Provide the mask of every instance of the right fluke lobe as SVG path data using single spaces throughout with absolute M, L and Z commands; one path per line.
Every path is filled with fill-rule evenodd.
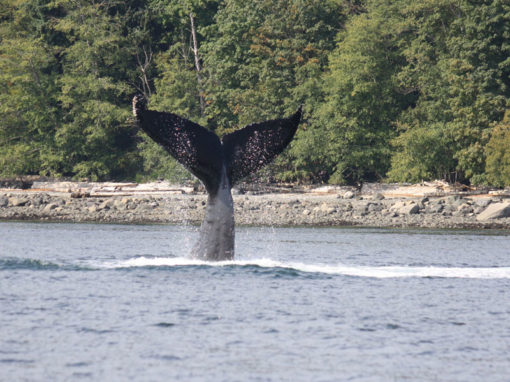
M 257 171 L 271 162 L 288 146 L 295 134 L 301 119 L 302 112 L 300 107 L 296 113 L 290 117 L 251 124 L 230 134 L 225 135 L 222 140 L 227 167 L 227 172 L 231 185 L 233 185 L 246 176 Z

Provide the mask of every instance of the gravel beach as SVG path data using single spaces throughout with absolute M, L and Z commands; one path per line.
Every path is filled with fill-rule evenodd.
M 236 225 L 276 226 L 349 226 L 493 229 L 510 229 L 510 197 L 505 193 L 468 193 L 439 190 L 437 186 L 398 186 L 372 185 L 358 191 L 352 188 L 329 186 L 296 191 L 290 187 L 279 191 L 246 191 L 242 189 L 233 189 Z M 77 222 L 200 224 L 204 214 L 207 198 L 206 194 L 189 187 L 173 186 L 163 182 L 144 185 L 121 183 L 34 182 L 30 189 L 0 189 L 0 220 L 23 220 Z

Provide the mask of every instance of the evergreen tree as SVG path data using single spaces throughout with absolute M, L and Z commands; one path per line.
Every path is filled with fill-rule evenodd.
M 189 1 L 173 1 L 153 1 L 151 6 L 156 16 L 155 22 L 160 25 L 160 51 L 155 55 L 154 66 L 157 74 L 154 79 L 154 92 L 150 98 L 150 108 L 157 110 L 174 113 L 206 126 L 207 122 L 203 100 L 203 84 L 199 80 L 202 74 L 196 70 L 194 46 L 200 47 L 204 39 L 199 30 L 213 23 L 213 18 L 217 10 L 218 2 L 209 0 Z M 164 178 L 174 181 L 190 181 L 192 177 L 189 172 L 185 170 L 158 145 L 144 135 L 139 147 L 143 162 L 143 178 Z M 201 65 L 200 56 L 196 57 Z
M 327 55 L 334 45 L 334 38 L 345 18 L 343 6 L 332 1 L 315 1 L 289 0 L 244 2 L 239 0 L 228 0 L 219 10 L 214 24 L 202 31 L 208 38 L 203 46 L 202 53 L 207 74 L 206 96 L 208 103 L 208 116 L 221 133 L 235 129 L 251 122 L 280 116 L 294 112 L 298 105 L 310 102 L 310 106 L 315 105 L 312 92 L 316 92 L 321 71 L 327 66 Z
M 0 175 L 7 176 L 30 174 L 51 174 L 58 170 L 58 163 L 54 139 L 55 132 L 59 125 L 61 114 L 57 104 L 59 66 L 57 58 L 60 35 L 52 30 L 47 21 L 48 14 L 54 11 L 50 1 L 40 0 L 28 0 L 22 1 L 6 0 L 2 4 L 0 14 Z
M 129 103 L 133 90 L 130 84 L 135 83 L 140 62 L 135 59 L 139 57 L 137 36 L 138 30 L 129 29 L 130 18 L 138 16 L 135 1 L 120 3 L 108 0 L 97 2 L 81 0 L 74 2 L 62 2 L 66 14 L 58 21 L 57 28 L 68 36 L 69 44 L 62 53 L 63 72 L 59 79 L 61 90 L 59 99 L 63 114 L 62 125 L 56 134 L 56 142 L 65 164 L 64 174 L 96 180 L 134 176 L 141 160 L 134 150 L 133 132 L 129 122 L 130 113 Z
M 402 12 L 405 17 L 405 26 L 408 36 L 403 45 L 407 64 L 399 75 L 403 88 L 412 89 L 419 97 L 416 106 L 404 112 L 399 119 L 401 134 L 394 142 L 396 146 L 392 169 L 389 174 L 391 179 L 415 181 L 426 178 L 443 178 L 449 180 L 465 180 L 482 184 L 485 180 L 485 146 L 494 124 L 501 119 L 510 95 L 509 90 L 510 67 L 508 37 L 510 33 L 510 4 L 504 1 L 483 1 L 474 3 L 469 1 L 426 0 L 404 7 Z
M 293 113 L 300 104 L 304 104 L 305 113 L 317 107 L 321 97 L 321 72 L 327 68 L 327 56 L 334 46 L 334 38 L 346 17 L 344 4 L 335 1 L 263 0 L 252 2 L 229 0 L 217 11 L 215 23 L 201 31 L 207 38 L 201 49 L 206 73 L 206 94 L 208 123 L 221 135 L 251 123 L 279 117 Z M 300 174 L 288 151 L 271 166 L 265 168 L 263 176 L 267 179 L 296 179 Z M 299 146 L 299 132 L 293 145 Z
M 133 128 L 130 100 L 136 92 L 145 93 L 153 109 L 174 112 L 210 128 L 221 135 L 250 123 L 288 115 L 304 103 L 305 119 L 289 150 L 260 176 L 269 179 L 339 183 L 379 180 L 412 181 L 437 178 L 508 186 L 508 118 L 503 116 L 510 106 L 510 4 L 505 0 L 422 0 L 411 2 L 403 0 L 258 0 L 251 2 L 236 0 L 125 0 L 3 0 L 0 7 L 0 177 L 27 174 L 61 175 L 92 179 L 165 178 L 181 181 L 190 178 L 162 149 Z
M 485 147 L 486 163 L 486 175 L 489 183 L 500 187 L 510 186 L 510 110 L 506 111 L 504 119 L 492 129 L 490 139 Z
M 368 4 L 367 11 L 354 17 L 347 23 L 345 32 L 340 32 L 338 45 L 330 56 L 330 72 L 326 74 L 325 83 L 326 100 L 317 111 L 311 133 L 319 138 L 309 160 L 321 163 L 329 176 L 329 183 L 358 182 L 364 180 L 379 180 L 384 177 L 389 166 L 391 154 L 389 143 L 394 134 L 395 126 L 394 122 L 399 113 L 411 103 L 414 98 L 401 94 L 396 85 L 395 76 L 404 63 L 398 44 L 398 20 L 393 17 L 394 9 L 399 6 L 390 1 L 373 1 Z

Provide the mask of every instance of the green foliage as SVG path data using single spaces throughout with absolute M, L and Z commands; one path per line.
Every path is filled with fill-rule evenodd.
M 157 92 L 151 99 L 151 108 L 162 111 L 169 111 L 187 118 L 195 120 L 200 123 L 201 113 L 199 97 L 200 91 L 196 74 L 193 67 L 192 58 L 188 56 L 181 60 L 170 52 L 166 52 L 158 57 L 156 62 L 159 70 L 162 74 L 156 79 L 155 84 Z
M 69 2 L 63 1 L 25 0 L 11 3 L 9 16 L 2 21 L 1 75 L 0 80 L 3 90 L 0 96 L 3 102 L 0 112 L 4 121 L 1 127 L 3 167 L 3 175 L 25 174 L 70 175 L 98 180 L 119 177 L 133 176 L 139 160 L 132 152 L 133 144 L 132 129 L 127 127 L 128 110 L 125 106 L 132 88 L 128 85 L 130 66 L 134 56 L 133 48 L 125 29 L 126 20 L 119 17 L 120 8 L 116 2 L 93 3 L 86 1 Z M 12 155 L 16 155 L 16 165 L 7 165 L 13 161 Z
M 61 18 L 55 27 L 72 38 L 63 53 L 62 73 L 59 77 L 60 92 L 59 101 L 63 112 L 62 125 L 56 134 L 56 143 L 63 158 L 67 158 L 62 169 L 63 174 L 95 180 L 132 177 L 141 159 L 131 153 L 134 147 L 132 128 L 128 127 L 129 110 L 126 106 L 131 90 L 129 82 L 135 75 L 132 68 L 136 67 L 135 57 L 138 52 L 132 44 L 133 36 L 125 31 L 132 12 L 128 4 L 121 6 L 116 2 L 91 3 L 87 1 L 72 2 L 63 2 L 65 17 Z
M 466 1 L 429 0 L 411 4 L 403 8 L 407 38 L 402 45 L 406 63 L 398 75 L 401 89 L 417 93 L 418 98 L 415 106 L 402 112 L 399 118 L 400 136 L 393 141 L 396 149 L 392 159 L 393 166 L 388 175 L 393 180 L 414 180 L 438 177 L 449 180 L 466 180 L 476 183 L 483 183 L 485 176 L 485 146 L 493 123 L 500 119 L 509 97 L 508 80 L 510 74 L 508 58 L 510 47 L 506 41 L 509 34 L 510 6 L 502 1 L 481 2 L 476 4 Z
M 491 133 L 491 136 L 485 148 L 486 160 L 486 173 L 487 179 L 490 183 L 501 187 L 506 186 L 510 186 L 510 112 L 507 111 L 503 120 L 499 124 L 495 126 Z
M 327 57 L 334 45 L 334 38 L 346 16 L 344 6 L 332 1 L 311 1 L 289 0 L 247 2 L 236 0 L 227 1 L 217 12 L 214 25 L 201 29 L 206 38 L 201 50 L 207 75 L 205 87 L 207 106 L 206 113 L 210 125 L 220 134 L 230 132 L 247 124 L 292 114 L 300 104 L 304 104 L 305 118 L 321 103 L 323 82 L 322 75 L 327 66 Z M 274 164 L 261 175 L 266 179 L 299 180 L 305 172 L 294 163 L 296 147 L 307 147 L 308 138 L 301 139 L 301 129 L 291 150 L 278 158 Z
M 318 160 L 327 171 L 330 183 L 342 183 L 381 179 L 385 174 L 389 166 L 391 151 L 388 143 L 394 135 L 394 121 L 400 111 L 408 106 L 412 99 L 403 97 L 397 90 L 395 76 L 403 62 L 396 39 L 398 23 L 393 19 L 387 19 L 387 12 L 393 8 L 382 2 L 375 2 L 369 5 L 367 12 L 353 17 L 347 25 L 345 32 L 340 33 L 338 45 L 330 56 L 330 72 L 326 74 L 324 102 L 314 115 L 313 135 L 321 135 L 325 137 L 316 141 L 315 151 L 323 153 L 321 158 L 308 158 Z
M 203 33 L 208 38 L 201 48 L 207 73 L 206 96 L 208 103 L 207 114 L 213 125 L 217 127 L 220 134 L 235 129 L 251 122 L 277 117 L 294 112 L 299 104 L 316 104 L 313 95 L 319 92 L 320 75 L 327 63 L 327 55 L 334 45 L 334 37 L 344 19 L 343 8 L 331 1 L 311 1 L 289 0 L 247 2 L 238 0 L 231 0 L 225 2 L 216 15 L 215 24 L 203 29 Z
M 168 48 L 158 53 L 155 59 L 155 67 L 159 75 L 154 80 L 154 87 L 156 91 L 150 99 L 150 108 L 161 111 L 169 111 L 206 126 L 207 119 L 199 98 L 203 93 L 203 85 L 199 82 L 195 62 L 195 58 L 192 49 L 193 43 L 191 33 L 191 25 L 190 14 L 192 14 L 196 25 L 205 27 L 213 22 L 213 17 L 217 9 L 217 1 L 199 0 L 197 1 L 187 1 L 153 2 L 158 11 L 158 22 L 169 27 L 169 35 L 163 37 L 169 44 Z M 148 179 L 165 178 L 176 182 L 188 180 L 193 177 L 162 149 L 147 138 L 142 136 L 143 141 L 138 145 L 143 161 L 143 177 Z M 197 39 L 199 44 L 204 40 L 198 32 Z
M 394 181 L 401 182 L 417 182 L 427 179 L 449 179 L 450 171 L 456 166 L 451 151 L 445 143 L 449 141 L 445 135 L 445 125 L 435 125 L 410 129 L 393 140 L 393 144 L 400 150 L 392 156 L 392 168 L 388 173 L 388 177 Z
M 52 39 L 51 33 L 46 33 L 41 26 L 44 18 L 45 2 L 17 2 L 9 0 L 4 3 L 0 17 L 0 163 L 0 176 L 9 176 L 28 173 L 52 172 L 54 156 L 54 133 L 60 118 L 60 112 L 55 104 L 55 95 L 58 65 L 54 56 L 55 51 L 47 41 Z
M 174 112 L 210 128 L 221 135 L 250 123 L 292 114 L 303 103 L 306 116 L 290 148 L 276 162 L 258 175 L 258 179 L 306 182 L 352 183 L 377 180 L 414 181 L 436 178 L 508 186 L 508 117 L 502 116 L 510 106 L 510 4 L 505 0 L 418 0 L 258 0 L 250 2 L 238 0 L 129 0 L 122 2 L 111 0 L 3 0 L 0 9 L 0 177 L 24 174 L 64 175 L 95 180 L 168 178 L 174 181 L 189 180 L 189 174 L 133 125 L 130 101 L 135 92 L 145 93 L 152 109 Z M 194 21 L 196 41 L 192 37 L 191 15 Z
M 177 183 L 187 182 L 193 179 L 192 175 L 186 170 L 176 161 L 161 147 L 154 142 L 149 140 L 143 140 L 139 146 L 143 159 L 144 169 L 144 174 L 141 178 L 145 180 L 165 179 Z

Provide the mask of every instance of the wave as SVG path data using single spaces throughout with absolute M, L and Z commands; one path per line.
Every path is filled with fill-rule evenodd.
M 94 270 L 94 268 L 86 267 L 78 265 L 70 264 L 59 264 L 52 262 L 42 260 L 38 259 L 26 258 L 12 258 L 4 258 L 0 259 L 0 271 L 11 270 L 33 270 L 40 271 L 51 270 L 60 270 L 77 271 Z
M 5 258 L 0 260 L 0 270 L 12 270 L 16 269 L 35 270 L 53 270 L 61 268 L 59 265 L 51 262 L 42 261 L 37 259 L 23 258 Z
M 418 267 L 412 266 L 356 266 L 340 264 L 333 265 L 321 264 L 310 264 L 295 262 L 284 262 L 263 258 L 259 259 L 210 262 L 181 257 L 138 257 L 127 260 L 100 264 L 101 268 L 111 269 L 145 267 L 188 267 L 192 266 L 211 267 L 254 267 L 267 269 L 297 271 L 297 272 L 358 277 L 377 278 L 457 278 L 480 279 L 505 279 L 510 278 L 510 267 L 430 267 L 422 266 Z
M 216 268 L 227 267 L 232 268 L 243 267 L 289 275 L 308 274 L 317 274 L 372 278 L 454 278 L 477 279 L 510 279 L 510 267 L 448 267 L 426 266 L 362 266 L 339 264 L 332 265 L 328 264 L 312 264 L 280 261 L 264 258 L 257 259 L 210 262 L 183 257 L 136 257 L 131 259 L 97 263 L 92 263 L 87 266 L 69 265 L 63 265 L 37 259 L 23 258 L 8 258 L 0 259 L 0 270 L 97 270 L 142 268 L 175 267 L 212 267 Z

